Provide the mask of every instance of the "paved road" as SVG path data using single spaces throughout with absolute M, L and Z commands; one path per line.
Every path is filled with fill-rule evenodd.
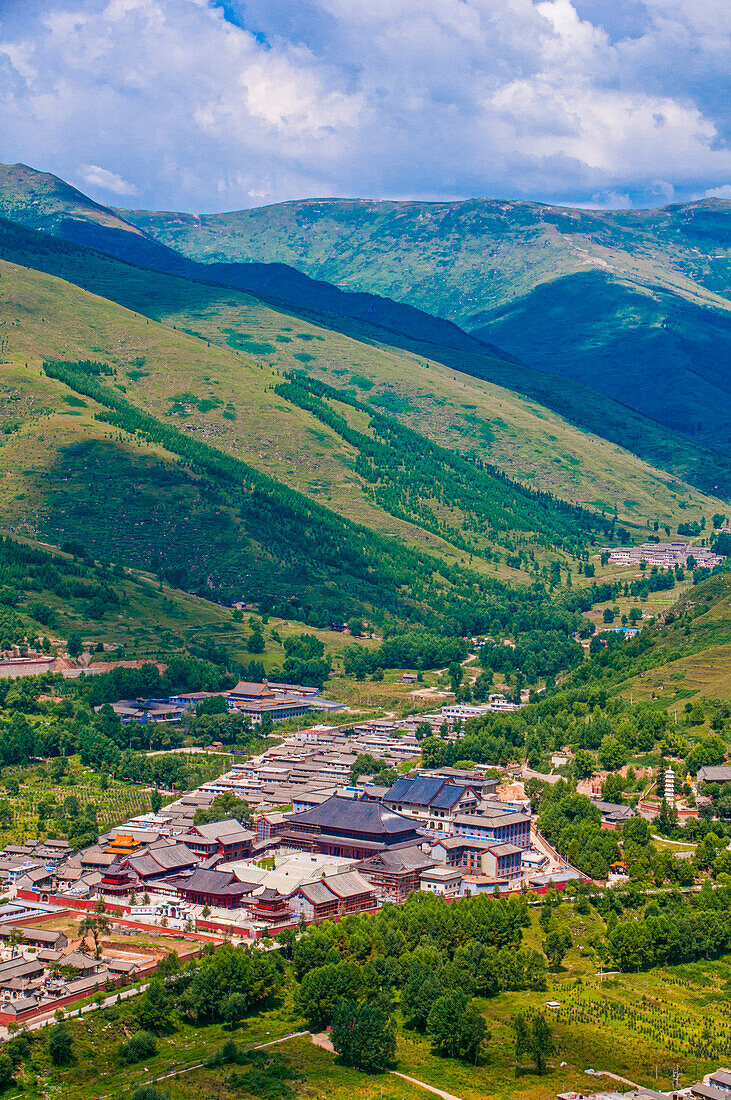
M 65 1019 L 73 1018 L 113 1004 L 119 999 L 126 999 L 147 989 L 147 983 L 138 988 L 133 988 L 109 995 L 99 1005 L 91 1003 L 75 1010 L 67 1011 Z M 51 1012 L 22 1025 L 24 1030 L 38 1030 L 44 1027 L 56 1023 L 54 1013 Z M 11 1036 L 6 1027 L 0 1027 L 0 1039 L 7 1039 Z
M 446 1092 L 417 1079 L 395 1071 L 390 1071 L 393 1075 L 418 1086 L 433 1094 L 442 1098 L 442 1100 L 462 1100 L 458 1097 L 453 1094 Z

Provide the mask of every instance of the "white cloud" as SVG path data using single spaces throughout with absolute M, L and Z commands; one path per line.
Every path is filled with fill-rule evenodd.
M 81 176 L 85 183 L 94 188 L 100 188 L 115 195 L 133 195 L 137 193 L 137 188 L 117 174 L 97 165 L 87 165 L 82 169 Z
M 731 183 L 717 187 L 708 189 L 704 191 L 701 197 L 706 198 L 718 198 L 731 200 Z
M 135 194 L 147 205 L 218 210 L 315 194 L 447 198 L 489 194 L 591 203 L 613 194 L 624 204 L 666 201 L 716 189 L 731 177 L 727 68 L 731 7 L 725 0 L 636 0 L 625 33 L 616 0 L 272 0 L 227 0 L 226 8 L 205 0 L 37 0 L 0 16 L 0 99 L 3 103 L 3 157 L 31 163 L 86 185 L 101 198 Z

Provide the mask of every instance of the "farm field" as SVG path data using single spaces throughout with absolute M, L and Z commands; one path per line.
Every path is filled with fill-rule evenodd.
M 97 773 L 81 764 L 78 757 L 70 757 L 68 761 L 68 773 L 64 776 L 55 777 L 52 768 L 44 764 L 19 767 L 5 767 L 0 782 L 0 799 L 9 809 L 12 815 L 12 823 L 0 829 L 0 845 L 23 842 L 30 838 L 45 838 L 46 830 L 38 828 L 39 804 L 63 806 L 66 799 L 76 799 L 81 812 L 88 803 L 94 805 L 100 832 L 150 809 L 150 793 L 147 788 L 109 778 L 105 784 Z M 14 794 L 14 781 L 19 784 L 18 794 Z
M 41 763 L 28 766 L 9 766 L 4 768 L 0 785 L 0 803 L 9 809 L 12 819 L 8 825 L 0 827 L 0 846 L 23 842 L 30 838 L 46 838 L 54 833 L 49 821 L 39 829 L 39 806 L 44 803 L 46 819 L 54 817 L 54 808 L 61 810 L 65 819 L 79 816 L 88 804 L 94 806 L 99 832 L 103 831 L 150 810 L 150 791 L 146 786 L 124 782 L 110 777 L 104 778 L 90 768 L 83 766 L 77 756 L 67 758 L 67 772 L 62 775 L 56 773 L 53 766 Z M 191 778 L 196 786 L 208 779 L 218 775 L 229 765 L 230 757 L 198 753 L 186 754 L 185 764 L 196 776 Z M 69 806 L 68 799 L 76 800 L 76 806 Z

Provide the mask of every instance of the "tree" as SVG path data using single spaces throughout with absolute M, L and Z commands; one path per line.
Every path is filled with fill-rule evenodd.
M 69 1064 L 73 1058 L 73 1039 L 71 1034 L 65 1024 L 61 1023 L 53 1028 L 49 1034 L 48 1045 L 49 1055 L 54 1065 L 60 1066 Z
M 543 951 L 547 958 L 551 969 L 555 971 L 559 970 L 566 954 L 572 945 L 572 940 L 570 932 L 566 929 L 561 931 L 555 930 L 549 931 L 542 945 Z
M 170 1100 L 169 1093 L 163 1091 L 152 1085 L 142 1085 L 131 1095 L 130 1100 Z
M 532 1038 L 532 1051 L 537 1071 L 539 1075 L 545 1074 L 547 1057 L 554 1052 L 554 1045 L 552 1033 L 544 1016 L 539 1014 L 533 1019 Z
M 216 796 L 209 810 L 200 809 L 196 811 L 193 820 L 194 825 L 218 822 L 234 818 L 243 824 L 251 824 L 252 818 L 249 803 L 229 791 Z
M 256 654 L 260 654 L 264 652 L 265 648 L 265 643 L 263 635 L 260 630 L 255 630 L 249 637 L 247 643 L 247 648 L 249 652 Z
M 360 969 L 353 961 L 327 964 L 309 971 L 302 978 L 298 994 L 299 1005 L 304 1015 L 316 1026 L 327 1026 L 332 1022 L 335 1009 L 341 999 L 355 999 L 360 991 L 361 984 Z
M 335 1049 L 346 1064 L 365 1072 L 381 1072 L 391 1065 L 395 1057 L 396 1045 L 394 1029 L 386 1013 L 378 1006 L 350 999 L 342 999 L 335 1009 L 331 1034 L 331 1040 Z
M 664 835 L 670 835 L 678 828 L 678 814 L 674 807 L 669 806 L 664 797 L 655 823 L 658 831 Z
M 486 1023 L 482 1015 L 472 1004 L 468 1004 L 462 1017 L 460 1027 L 459 1044 L 461 1057 L 477 1065 L 479 1054 L 487 1033 Z
M 14 1082 L 14 1066 L 12 1060 L 5 1052 L 0 1053 L 0 1090 L 4 1089 Z
M 539 1014 L 533 1017 L 532 1024 L 524 1014 L 520 1014 L 514 1020 L 514 1026 L 516 1034 L 515 1054 L 516 1064 L 516 1076 L 521 1059 L 527 1055 L 533 1060 L 537 1073 L 542 1076 L 545 1072 L 548 1057 L 554 1050 L 553 1037 L 548 1024 L 543 1016 Z
M 424 767 L 431 768 L 435 768 L 443 766 L 446 758 L 448 747 L 447 743 L 439 737 L 435 736 L 429 736 L 423 740 L 421 744 L 422 762 Z
M 595 767 L 595 760 L 592 754 L 583 748 L 576 751 L 573 761 L 573 769 L 574 775 L 578 778 L 585 778 L 593 774 Z
M 226 1021 L 232 1028 L 236 1028 L 240 1023 L 246 1013 L 247 1007 L 246 997 L 241 992 L 232 992 L 228 997 L 224 1005 L 223 1012 L 223 1016 Z
M 423 1030 L 427 1025 L 428 1018 L 435 1001 L 443 994 L 443 987 L 439 978 L 433 971 L 416 962 L 413 966 L 401 996 L 401 1006 L 404 1018 L 409 1026 Z
M 448 668 L 448 673 L 450 678 L 452 690 L 454 694 L 458 694 L 460 685 L 462 682 L 464 674 L 464 670 L 459 662 L 452 662 Z
M 67 650 L 70 657 L 74 658 L 78 658 L 83 651 L 83 644 L 80 635 L 75 632 L 70 634 L 67 643 Z
M 453 1057 L 458 1053 L 461 1024 L 467 1005 L 467 996 L 460 990 L 452 990 L 445 993 L 435 1001 L 429 1013 L 427 1021 L 427 1030 L 432 1039 L 435 1050 L 441 1054 Z
M 135 1008 L 135 1015 L 138 1026 L 145 1031 L 159 1033 L 168 1026 L 171 1008 L 165 988 L 161 980 L 154 978 L 150 983 L 144 994 L 137 1001 Z
M 105 907 L 103 899 L 100 898 L 95 905 L 95 909 L 93 914 L 88 914 L 81 922 L 79 926 L 79 930 L 81 934 L 82 941 L 86 942 L 86 935 L 91 934 L 93 940 L 95 957 L 100 958 L 100 949 L 99 945 L 101 938 L 109 933 L 110 927 L 110 921 L 105 915 Z
M 518 1066 L 524 1056 L 530 1053 L 530 1032 L 527 1020 L 524 1014 L 519 1014 L 514 1020 L 514 1028 L 516 1036 L 515 1041 L 515 1075 L 518 1076 Z
M 608 802 L 619 803 L 624 803 L 624 779 L 618 774 L 610 774 L 605 778 L 601 791 L 603 800 Z
M 147 1031 L 138 1031 L 127 1040 L 120 1043 L 118 1049 L 118 1056 L 121 1063 L 125 1065 L 131 1065 L 156 1054 L 156 1043 L 155 1036 Z
M 598 756 L 600 764 L 608 770 L 613 771 L 621 767 L 626 762 L 627 752 L 625 746 L 614 737 L 608 735 L 603 737 L 599 746 Z
M 16 951 L 16 947 L 25 942 L 25 937 L 19 928 L 12 927 L 7 939 L 7 944 L 11 951 L 11 959 L 15 957 Z

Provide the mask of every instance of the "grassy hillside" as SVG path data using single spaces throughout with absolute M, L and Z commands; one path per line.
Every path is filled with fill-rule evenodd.
M 610 444 L 502 386 L 458 372 L 466 354 L 441 348 L 442 363 L 432 357 L 439 349 L 410 342 L 400 349 L 386 342 L 390 334 L 361 324 L 349 335 L 277 309 L 248 294 L 158 274 L 4 222 L 0 224 L 0 257 L 57 275 L 163 323 L 167 329 L 140 327 L 138 316 L 125 339 L 126 353 L 119 354 L 123 313 L 106 341 L 51 341 L 43 323 L 42 298 L 35 297 L 28 282 L 22 296 L 29 337 L 9 326 L 15 357 L 87 358 L 102 354 L 124 373 L 127 389 L 170 409 L 167 398 L 196 388 L 207 377 L 217 380 L 210 392 L 223 402 L 203 412 L 196 406 L 186 409 L 188 425 L 199 428 L 215 426 L 215 433 L 296 488 L 343 508 L 354 517 L 365 515 L 352 469 L 342 472 L 343 446 L 312 420 L 298 426 L 273 408 L 269 388 L 279 371 L 305 370 L 405 423 L 438 444 L 492 464 L 532 488 L 611 513 L 616 509 L 621 522 L 645 528 L 656 521 L 674 529 L 681 519 L 695 518 L 712 504 L 696 491 Z M 64 329 L 75 330 L 74 314 L 84 310 L 72 291 L 57 284 L 56 291 L 70 305 L 61 312 Z M 664 449 L 683 465 L 694 461 L 691 449 L 679 438 L 666 440 Z M 284 433 L 294 434 L 297 461 L 288 442 L 285 453 L 265 443 Z M 161 373 L 136 360 L 155 362 L 156 349 L 176 370 Z M 712 461 L 708 476 L 731 478 L 731 462 Z M 635 438 L 648 439 L 653 423 L 636 417 Z M 484 361 L 468 357 L 475 374 L 484 368 Z M 199 340 L 225 348 L 217 355 Z M 490 373 L 512 369 L 504 362 Z M 194 346 L 185 334 L 200 337 Z
M 32 645 L 51 653 L 65 654 L 69 637 L 77 635 L 96 663 L 114 659 L 162 659 L 188 655 L 248 665 L 253 659 L 267 670 L 280 669 L 285 660 L 284 639 L 303 630 L 300 623 L 272 617 L 262 626 L 265 643 L 264 653 L 254 655 L 247 647 L 251 635 L 250 614 L 238 615 L 226 606 L 170 586 L 148 571 L 133 569 L 108 561 L 93 561 L 81 543 L 64 543 L 64 549 L 34 540 L 0 535 L 0 640 L 2 647 Z M 349 634 L 310 627 L 335 660 L 352 639 Z M 369 647 L 377 644 L 365 638 L 360 643 Z
M 408 352 L 505 387 L 559 413 L 583 429 L 626 447 L 649 462 L 709 492 L 731 496 L 731 460 L 692 442 L 680 431 L 672 431 L 571 378 L 532 369 L 504 352 L 469 335 L 452 324 L 401 303 L 371 294 L 344 292 L 329 283 L 314 280 L 283 264 L 195 262 L 144 234 L 114 212 L 98 206 L 55 177 L 18 166 L 0 166 L 0 209 L 28 225 L 156 270 L 253 292 L 259 300 L 334 332 L 368 343 Z M 5 252 L 6 258 L 47 269 L 124 303 L 129 281 L 124 274 L 104 266 L 100 283 L 99 264 L 87 256 L 54 267 L 50 253 L 38 256 L 41 246 L 27 242 Z M 146 290 L 132 307 L 150 312 L 146 302 L 166 299 L 171 285 L 166 283 L 162 292 Z M 559 350 L 566 345 L 566 320 L 563 316 L 556 341 Z M 701 438 L 717 439 L 720 414 L 710 413 L 715 428 Z M 523 265 L 520 272 L 537 270 L 534 255 Z M 208 324 L 207 336 L 217 340 L 216 326 Z M 440 274 L 438 287 L 445 288 L 447 276 Z M 184 328 L 192 326 L 183 314 L 179 319 Z M 265 347 L 251 332 L 248 339 Z M 520 476 L 520 461 L 511 472 Z M 196 318 L 192 328 L 202 329 Z
M 658 616 L 655 621 L 644 626 L 639 636 L 626 642 L 617 636 L 603 635 L 609 644 L 592 659 L 575 670 L 565 682 L 569 687 L 590 684 L 635 700 L 652 700 L 660 707 L 680 710 L 681 705 L 696 696 L 728 701 L 731 691 L 731 570 L 726 568 L 691 585 L 682 582 L 676 601 L 660 609 L 646 602 L 643 609 Z M 612 599 L 611 606 L 626 607 L 622 599 Z
M 631 690 L 636 698 L 650 698 L 662 700 L 669 707 L 695 696 L 728 700 L 731 696 L 731 573 L 726 572 L 710 578 L 687 592 L 667 616 L 667 621 L 657 630 L 655 655 L 663 659 L 660 664 L 632 679 L 624 694 Z
M 213 216 L 126 210 L 124 216 L 150 235 L 192 257 L 214 263 L 226 260 L 282 262 L 344 287 L 384 294 L 454 321 L 499 344 L 501 339 L 532 367 L 579 380 L 700 441 L 725 450 L 730 395 L 721 391 L 723 414 L 716 416 L 717 401 L 706 388 L 693 393 L 693 414 L 685 424 L 651 384 L 637 403 L 632 380 L 662 372 L 675 390 L 685 387 L 688 370 L 709 383 L 708 348 L 713 347 L 718 362 L 729 358 L 728 244 L 731 203 L 716 200 L 637 212 L 591 212 L 527 203 L 479 200 L 457 203 L 379 203 L 360 200 L 309 200 Z M 582 306 L 576 326 L 572 304 L 581 293 L 566 287 L 566 277 L 595 272 L 594 295 Z M 620 384 L 600 386 L 606 363 Z M 616 309 L 617 286 L 629 287 L 622 309 Z M 513 329 L 499 324 L 503 309 L 514 322 Z M 645 330 L 660 338 L 646 339 Z M 670 328 L 670 340 L 660 330 Z
M 378 476 L 380 494 L 354 443 L 309 411 L 274 390 L 282 376 L 251 358 L 155 323 L 56 278 L 2 262 L 0 285 L 8 342 L 4 350 L 6 432 L 0 453 L 5 521 L 13 529 L 59 542 L 66 538 L 82 539 L 96 556 L 163 571 L 177 586 L 251 600 L 284 616 L 324 626 L 355 611 L 379 618 L 411 619 L 465 631 L 509 601 L 512 615 L 523 605 L 544 606 L 544 597 L 534 588 L 510 595 L 492 576 L 529 580 L 552 558 L 564 560 L 587 539 L 600 537 L 607 528 L 590 515 L 534 498 L 475 465 L 471 468 L 481 487 L 477 501 L 440 470 L 434 484 L 407 498 L 390 496 L 387 463 Z M 514 500 L 516 520 L 509 530 L 497 521 L 501 500 Z M 77 366 L 40 371 L 41 349 L 44 357 L 69 360 Z M 293 487 L 306 479 L 309 497 Z

